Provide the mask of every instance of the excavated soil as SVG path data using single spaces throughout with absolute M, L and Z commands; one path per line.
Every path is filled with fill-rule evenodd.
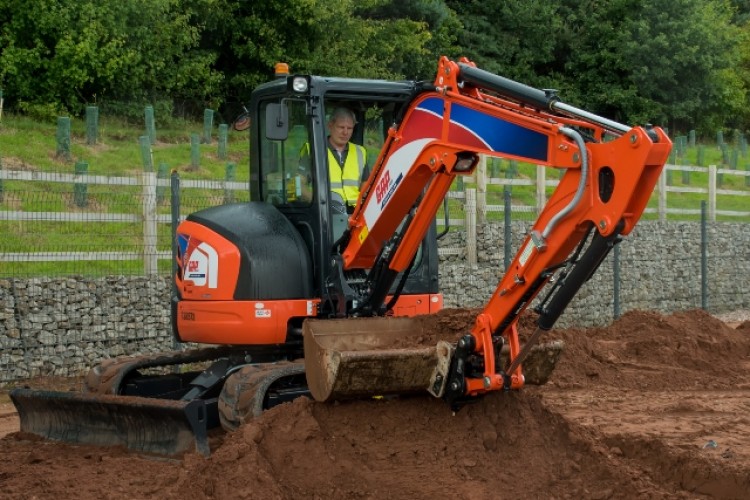
M 15 431 L 0 439 L 0 488 L 3 498 L 176 498 L 339 499 L 362 498 L 415 499 L 482 499 L 553 498 L 589 499 L 674 498 L 750 498 L 750 321 L 734 328 L 699 310 L 667 316 L 637 311 L 628 313 L 608 328 L 553 330 L 542 340 L 563 339 L 567 348 L 549 384 L 509 393 L 494 393 L 452 415 L 445 404 L 428 396 L 321 404 L 302 399 L 274 408 L 231 435 L 217 434 L 212 437 L 213 454 L 207 459 L 193 453 L 174 459 L 148 457 L 119 450 L 45 442 Z M 449 310 L 422 320 L 424 327 L 448 336 L 459 335 L 472 326 L 475 310 Z M 17 423 L 8 404 L 0 407 L 0 433 L 17 430 Z

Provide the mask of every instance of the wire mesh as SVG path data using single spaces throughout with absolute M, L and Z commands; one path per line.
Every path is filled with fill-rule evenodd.
M 42 375 L 80 375 L 102 359 L 119 355 L 163 351 L 173 349 L 169 313 L 171 250 L 172 191 L 165 178 L 152 191 L 140 176 L 131 182 L 88 183 L 80 190 L 82 176 L 59 183 L 53 177 L 40 180 L 21 180 L 5 177 L 0 205 L 0 383 Z M 619 307 L 624 313 L 635 308 L 668 312 L 705 306 L 712 312 L 750 308 L 750 234 L 747 223 L 709 222 L 701 229 L 700 221 L 642 221 L 620 245 L 619 273 L 614 273 L 612 254 L 574 300 L 559 324 L 605 324 L 614 319 L 614 276 L 619 276 Z M 507 253 L 514 256 L 537 215 L 530 186 L 488 185 L 486 206 L 500 207 L 496 214 L 488 209 L 485 223 L 476 224 L 477 265 L 466 264 L 467 235 L 464 225 L 451 223 L 451 229 L 441 241 L 441 284 L 447 307 L 479 307 L 486 303 L 507 265 Z M 179 219 L 192 212 L 224 203 L 249 201 L 249 191 L 228 178 L 221 182 L 183 181 L 179 190 Z M 449 199 L 449 220 L 466 221 L 465 190 L 478 187 L 464 178 Z M 149 217 L 155 223 L 155 238 L 149 238 L 146 221 Z M 512 225 L 505 227 L 507 191 Z M 148 274 L 146 262 L 157 261 L 156 272 Z M 702 233 L 706 251 L 702 253 Z

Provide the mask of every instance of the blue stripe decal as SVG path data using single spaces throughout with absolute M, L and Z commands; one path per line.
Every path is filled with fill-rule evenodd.
M 444 113 L 444 104 L 443 99 L 435 97 L 431 97 L 422 101 L 416 108 L 422 110 L 427 111 L 438 116 L 442 117 Z
M 545 134 L 528 129 L 521 126 L 459 104 L 454 103 L 451 108 L 451 124 L 461 128 L 465 133 L 474 137 L 477 143 L 469 145 L 475 147 L 485 147 L 490 150 L 503 154 L 516 156 L 544 162 L 548 161 L 548 151 L 549 139 Z M 430 97 L 421 102 L 416 108 L 439 117 L 444 115 L 444 102 L 442 98 Z
M 548 137 L 544 134 L 525 128 L 521 126 L 461 105 L 455 104 L 451 108 L 451 121 L 459 125 L 476 136 L 492 150 L 498 152 L 547 162 Z

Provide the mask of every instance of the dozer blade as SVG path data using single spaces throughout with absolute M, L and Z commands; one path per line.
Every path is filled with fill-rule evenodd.
M 445 348 L 445 343 L 440 341 L 440 349 L 434 334 L 423 331 L 421 322 L 411 318 L 385 318 L 306 320 L 303 325 L 305 360 L 305 371 L 309 388 L 314 399 L 320 402 L 357 397 L 428 391 L 438 396 L 443 392 L 434 390 L 434 374 L 445 370 L 450 354 Z M 546 383 L 556 364 L 563 347 L 560 341 L 534 346 L 523 364 L 526 383 L 537 385 Z M 507 364 L 507 350 L 505 350 L 500 363 Z
M 123 446 L 135 451 L 163 455 L 174 455 L 194 449 L 205 456 L 209 454 L 207 431 L 206 402 L 202 400 L 185 401 L 156 399 L 131 396 L 97 395 L 72 392 L 59 392 L 24 389 L 14 389 L 10 396 L 19 414 L 21 431 L 58 441 L 73 443 L 107 446 Z

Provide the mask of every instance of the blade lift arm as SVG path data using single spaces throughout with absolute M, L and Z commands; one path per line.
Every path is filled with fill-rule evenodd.
M 659 127 L 631 128 L 562 103 L 552 92 L 538 90 L 478 69 L 464 59 L 459 64 L 442 57 L 434 87 L 414 97 L 400 122 L 392 127 L 349 222 L 350 227 L 339 248 L 339 270 L 369 269 L 364 293 L 353 300 L 349 315 L 383 315 L 386 296 L 400 273 L 407 272 L 456 175 L 472 175 L 480 154 L 513 159 L 561 169 L 564 174 L 472 328 L 449 354 L 448 369 L 436 375 L 432 393 L 446 399 L 455 409 L 489 391 L 523 387 L 522 361 L 543 331 L 550 330 L 581 286 L 591 277 L 613 246 L 632 230 L 645 208 L 671 150 L 671 141 Z M 554 284 L 536 310 L 539 314 L 536 330 L 521 349 L 518 328 L 519 317 L 548 282 Z M 509 347 L 508 367 L 499 366 L 503 344 Z

